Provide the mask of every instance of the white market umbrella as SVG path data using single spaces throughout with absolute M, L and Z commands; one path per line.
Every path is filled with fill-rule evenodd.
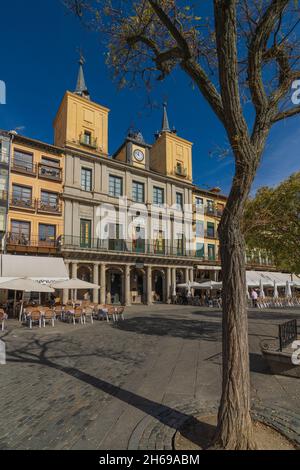
M 95 284 L 80 280 L 80 279 L 73 278 L 65 281 L 60 281 L 51 283 L 51 286 L 55 289 L 99 289 L 100 287 L 101 286 Z
M 260 282 L 259 293 L 259 297 L 262 299 L 266 298 L 265 297 L 264 287 L 263 285 L 263 281 L 261 278 Z
M 278 287 L 276 281 L 274 281 L 274 287 L 273 298 L 277 298 L 279 297 L 278 292 Z
M 285 297 L 288 298 L 288 297 L 292 297 L 291 287 L 291 283 L 288 281 L 286 281 L 285 293 Z
M 202 282 L 204 283 L 199 284 L 199 289 L 208 289 L 213 290 L 211 289 L 216 289 L 218 290 L 222 288 L 222 282 L 218 282 L 210 280 L 211 281 Z
M 51 284 L 53 288 L 58 289 L 68 289 L 72 290 L 71 296 L 74 301 L 75 295 L 75 291 L 82 289 L 99 289 L 100 287 L 101 286 L 95 284 L 84 281 L 76 278 L 74 278 L 64 281 L 55 282 Z
M 36 292 L 53 293 L 54 289 L 49 287 L 46 285 L 39 283 L 27 278 L 19 278 L 15 279 L 0 283 L 0 289 L 6 290 L 21 291 L 23 292 L 20 311 L 19 316 L 19 320 L 21 320 L 23 310 L 24 298 L 24 292 Z
M 180 288 L 194 288 L 196 289 L 201 287 L 203 285 L 195 281 L 191 282 L 193 281 L 189 281 L 186 283 L 177 284 L 177 287 Z

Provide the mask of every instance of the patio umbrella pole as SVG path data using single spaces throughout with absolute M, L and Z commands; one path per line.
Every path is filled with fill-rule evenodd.
M 24 299 L 24 295 L 25 291 L 23 291 L 22 294 L 21 304 L 20 308 L 19 317 L 19 322 L 21 322 L 22 318 L 23 309 Z

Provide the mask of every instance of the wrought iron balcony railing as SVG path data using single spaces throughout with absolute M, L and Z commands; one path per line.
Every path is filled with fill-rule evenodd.
M 6 238 L 6 244 L 8 248 L 13 249 L 17 248 L 21 249 L 23 248 L 25 252 L 30 248 L 49 248 L 57 250 L 59 246 L 59 239 L 55 239 L 52 237 L 42 237 L 33 235 L 29 235 L 24 233 L 14 233 L 8 232 Z
M 85 138 L 87 137 L 83 134 L 81 134 L 79 140 L 80 145 L 82 145 L 95 149 L 97 148 L 97 138 L 92 138 L 94 137 L 89 138 Z
M 62 204 L 59 202 L 55 202 L 55 203 L 47 201 L 46 202 L 42 200 L 37 200 L 36 202 L 37 212 L 42 213 L 48 213 L 52 214 L 61 215 L 62 213 Z
M 12 196 L 10 200 L 10 208 L 27 210 L 34 211 L 35 211 L 35 201 L 31 198 L 24 198 L 16 196 Z
M 26 174 L 31 176 L 35 176 L 37 172 L 37 167 L 35 163 L 31 163 L 24 161 L 13 159 L 11 165 L 11 171 L 19 173 Z
M 56 167 L 48 165 L 42 163 L 38 163 L 38 174 L 39 178 L 51 180 L 59 182 L 63 181 L 62 180 L 62 170 L 60 167 Z
M 220 209 L 216 207 L 209 206 L 205 206 L 204 213 L 205 211 L 205 215 L 209 215 L 208 216 L 221 218 L 223 213 L 223 210 L 225 209 Z
M 63 236 L 61 240 L 61 250 L 72 250 L 76 251 L 85 250 L 108 253 L 125 254 L 148 255 L 161 257 L 176 257 L 195 258 L 200 261 L 213 262 L 219 262 L 218 257 L 204 256 L 199 254 L 199 250 L 192 250 L 176 246 L 176 244 L 168 243 L 165 239 L 164 243 L 162 240 L 149 242 L 141 239 L 134 241 L 118 240 L 114 239 L 108 240 L 104 240 L 93 238 L 83 238 L 76 236 Z
M 175 166 L 174 171 L 175 175 L 183 177 L 187 177 L 187 169 L 179 166 Z
M 205 230 L 204 234 L 205 238 L 212 239 L 218 239 L 217 232 L 215 231 Z

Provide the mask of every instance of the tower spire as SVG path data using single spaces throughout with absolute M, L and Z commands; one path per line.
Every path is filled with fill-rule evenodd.
M 79 95 L 88 99 L 90 99 L 89 91 L 88 90 L 86 85 L 84 76 L 83 67 L 85 60 L 83 56 L 81 49 L 79 53 L 80 54 L 79 63 L 79 68 L 77 81 L 75 93 Z
M 162 127 L 161 132 L 170 132 L 170 128 L 169 123 L 167 111 L 167 104 L 165 101 L 163 104 L 163 114 Z

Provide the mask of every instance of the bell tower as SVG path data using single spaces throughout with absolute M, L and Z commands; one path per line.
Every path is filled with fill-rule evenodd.
M 151 149 L 150 154 L 150 169 L 174 178 L 187 181 L 192 183 L 192 143 L 178 136 L 175 129 L 170 129 L 169 121 L 167 111 L 167 104 L 163 103 L 163 114 L 161 131 L 157 132 L 155 136 L 156 140 Z
M 84 59 L 81 53 L 79 61 L 79 68 L 76 87 L 73 92 L 67 91 L 64 96 L 54 121 L 54 144 L 61 147 L 69 147 L 89 153 L 108 156 L 108 119 L 109 109 L 92 101 L 85 81 L 83 69 Z

